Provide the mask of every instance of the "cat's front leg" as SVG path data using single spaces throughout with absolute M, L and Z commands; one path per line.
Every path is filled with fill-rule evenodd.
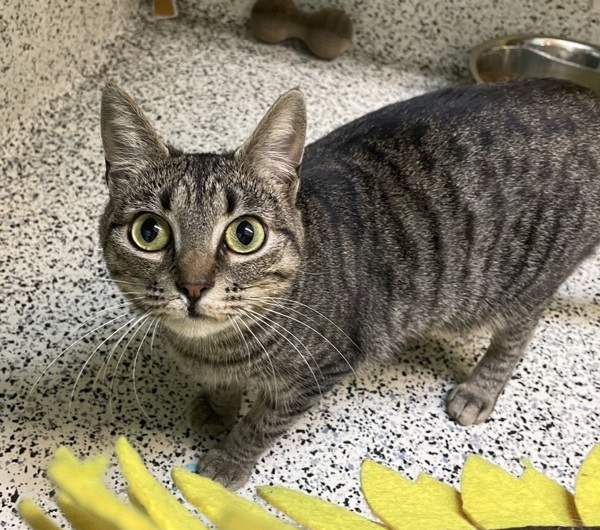
M 290 426 L 296 419 L 313 405 L 315 399 L 301 390 L 287 388 L 285 396 L 273 396 L 264 391 L 260 393 L 250 411 L 237 423 L 224 441 L 218 446 L 208 451 L 199 464 L 198 473 L 214 480 L 233 490 L 238 489 L 247 481 L 260 455 L 278 438 L 287 431 Z
M 233 386 L 218 386 L 211 388 L 207 388 L 197 395 L 188 408 L 187 417 L 189 426 L 198 432 L 213 435 L 218 435 L 227 430 L 235 423 L 241 405 L 242 393 L 241 388 Z
M 494 332 L 490 346 L 467 380 L 454 388 L 447 397 L 447 409 L 450 416 L 463 426 L 467 426 L 484 422 L 491 414 L 498 398 L 511 376 L 515 368 L 523 356 L 539 318 L 539 313 L 532 313 L 529 318 L 524 318 L 507 323 L 504 328 L 498 329 Z

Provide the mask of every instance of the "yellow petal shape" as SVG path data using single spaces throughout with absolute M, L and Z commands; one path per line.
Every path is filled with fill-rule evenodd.
M 575 504 L 574 496 L 564 487 L 531 466 L 527 466 L 521 477 L 521 481 L 526 485 L 528 489 L 535 492 L 561 519 L 565 521 L 569 520 L 569 526 L 578 526 L 580 521 Z
M 541 526 L 568 526 L 572 524 L 570 517 L 561 516 L 561 512 L 556 513 L 544 500 L 536 490 L 530 489 L 529 485 L 493 464 L 476 455 L 470 455 L 466 461 L 462 476 L 461 485 L 463 508 L 466 514 L 476 523 L 485 529 L 492 530 L 510 527 Z
M 88 513 L 91 520 L 96 521 L 98 530 L 113 527 L 120 530 L 159 530 L 146 515 L 133 507 L 121 501 L 113 492 L 109 491 L 101 479 L 100 474 L 106 467 L 108 463 L 108 457 L 96 457 L 81 461 L 77 460 L 69 450 L 63 447 L 57 451 L 57 457 L 49 467 L 48 476 L 57 487 L 64 492 L 69 500 L 78 507 L 78 513 Z
M 462 500 L 458 491 L 454 488 L 426 474 L 420 474 L 415 483 L 419 487 L 418 494 L 428 504 L 424 507 L 435 513 L 437 519 L 431 519 L 432 525 L 451 530 L 458 529 L 471 529 L 475 528 L 467 518 L 462 509 Z M 441 507 L 446 507 L 442 511 Z
M 172 473 L 173 480 L 181 491 L 186 499 L 203 513 L 221 530 L 286 530 L 297 529 L 272 515 L 261 507 L 235 494 L 216 482 L 183 468 L 173 468 Z
M 586 526 L 600 526 L 600 444 L 596 444 L 591 450 L 583 462 L 576 477 L 575 498 L 576 507 L 583 522 Z
M 56 495 L 56 502 L 64 516 L 71 523 L 73 530 L 119 530 L 119 526 L 103 521 L 98 521 L 98 518 L 91 514 L 76 503 L 63 491 L 59 490 Z
M 342 528 L 346 530 L 382 530 L 381 525 L 341 507 L 319 498 L 283 487 L 277 486 L 260 486 L 257 490 L 260 496 L 275 507 L 303 526 L 315 530 L 333 530 Z
M 18 506 L 18 510 L 20 515 L 33 530 L 60 530 L 59 526 L 53 522 L 51 518 L 32 500 L 28 499 L 23 499 Z
M 106 455 L 101 455 L 90 457 L 84 460 L 79 460 L 66 446 L 61 446 L 56 450 L 52 465 L 58 464 L 72 467 L 90 479 L 101 479 L 108 465 L 109 459 Z
M 115 444 L 117 456 L 125 477 L 129 483 L 128 494 L 133 503 L 143 508 L 156 525 L 162 530 L 207 530 L 207 528 L 200 520 L 196 518 L 159 482 L 155 478 L 147 469 L 138 453 L 134 450 L 125 437 L 120 437 Z
M 361 472 L 362 489 L 372 512 L 394 530 L 413 530 L 417 528 L 426 528 L 430 530 L 471 530 L 475 527 L 466 519 L 461 509 L 459 494 L 455 489 L 423 474 L 414 483 L 391 469 L 368 459 L 363 464 Z

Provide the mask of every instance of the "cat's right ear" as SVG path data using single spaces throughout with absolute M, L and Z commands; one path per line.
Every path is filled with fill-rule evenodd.
M 110 185 L 112 179 L 126 178 L 160 162 L 169 157 L 169 150 L 132 98 L 123 90 L 112 84 L 107 84 L 102 91 L 101 116 L 101 132 L 107 167 L 106 176 Z
M 306 109 L 303 94 L 298 90 L 294 89 L 283 94 L 270 108 L 248 140 L 236 151 L 236 157 L 241 160 L 251 169 L 252 173 L 269 182 L 281 190 L 293 200 L 298 188 L 300 167 L 303 155 L 306 133 Z

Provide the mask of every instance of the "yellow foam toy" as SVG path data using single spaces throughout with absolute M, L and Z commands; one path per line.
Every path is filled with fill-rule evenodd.
M 467 457 L 461 483 L 462 494 L 427 475 L 421 475 L 413 482 L 393 470 L 369 460 L 364 461 L 361 474 L 362 486 L 367 502 L 380 521 L 374 521 L 321 499 L 282 487 L 262 486 L 258 491 L 262 497 L 306 528 L 316 530 L 381 530 L 385 528 L 396 530 L 421 528 L 429 530 L 490 530 L 510 527 L 600 525 L 600 443 L 590 451 L 577 476 L 575 495 L 528 465 L 521 477 L 517 478 L 477 456 Z M 110 491 L 101 479 L 110 459 L 104 456 L 78 460 L 67 448 L 59 447 L 47 475 L 57 488 L 56 501 L 73 530 L 203 530 L 207 526 L 153 477 L 125 438 L 120 438 L 116 444 L 117 456 L 128 484 L 129 504 Z M 299 527 L 275 517 L 260 506 L 229 491 L 218 484 L 181 468 L 174 468 L 174 481 L 187 500 L 222 530 L 291 530 Z M 18 507 L 21 515 L 33 530 L 59 530 L 58 526 L 32 500 L 23 500 Z
M 463 508 L 470 518 L 488 530 L 492 530 L 522 526 L 571 526 L 573 522 L 571 518 L 564 516 L 565 509 L 554 509 L 563 499 L 554 495 L 554 490 L 550 490 L 550 497 L 542 495 L 530 486 L 530 481 L 523 481 L 478 456 L 470 455 L 467 459 L 461 482 Z
M 377 464 L 371 460 L 366 460 L 363 465 L 361 476 L 362 488 L 370 508 L 388 527 L 400 530 L 413 530 L 417 520 L 422 528 L 443 528 L 447 530 L 471 530 L 475 528 L 465 517 L 461 508 L 459 493 L 453 488 L 438 481 L 426 475 L 420 475 L 415 482 L 409 480 L 390 468 Z
M 262 486 L 257 489 L 260 496 L 288 516 L 301 524 L 303 528 L 309 528 L 313 530 L 325 530 L 333 528 L 342 528 L 346 530 L 382 530 L 380 525 L 346 509 L 321 499 L 315 498 L 307 494 L 278 486 Z
M 576 479 L 575 502 L 577 510 L 584 524 L 588 526 L 600 526 L 600 444 L 597 444 L 590 452 L 580 468 L 579 472 Z
M 236 530 L 243 528 L 262 530 L 291 530 L 295 528 L 270 514 L 262 508 L 228 490 L 219 484 L 182 468 L 175 468 L 172 473 L 173 479 L 188 501 L 201 511 L 219 528 L 223 530 Z
M 24 499 L 19 505 L 19 512 L 22 518 L 25 519 L 33 530 L 60 530 L 60 527 L 51 520 L 40 507 L 36 505 L 34 501 L 30 499 Z
M 521 481 L 525 484 L 528 489 L 535 492 L 539 497 L 544 499 L 548 503 L 552 504 L 552 509 L 557 516 L 557 520 L 570 521 L 568 525 L 575 526 L 581 526 L 581 521 L 576 508 L 575 503 L 574 495 L 565 488 L 559 484 L 528 464 L 521 477 Z
M 196 518 L 159 482 L 154 478 L 144 465 L 140 457 L 123 436 L 116 441 L 116 453 L 128 483 L 128 495 L 132 502 L 143 509 L 159 528 L 166 530 L 207 530 L 206 526 Z

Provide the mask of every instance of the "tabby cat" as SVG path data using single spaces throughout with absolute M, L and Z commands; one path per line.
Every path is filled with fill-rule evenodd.
M 485 421 L 522 355 L 549 298 L 584 258 L 594 251 L 600 237 L 600 100 L 591 92 L 561 81 L 532 80 L 484 86 L 449 88 L 385 107 L 342 127 L 305 148 L 306 112 L 300 91 L 288 91 L 275 102 L 247 141 L 237 150 L 223 154 L 185 154 L 163 142 L 128 94 L 111 84 L 103 90 L 101 117 L 109 200 L 100 223 L 100 236 L 109 272 L 141 312 L 160 319 L 160 329 L 180 364 L 202 384 L 203 392 L 192 403 L 189 416 L 193 427 L 213 433 L 231 430 L 219 446 L 206 452 L 197 471 L 233 489 L 245 482 L 261 453 L 324 393 L 364 361 L 385 359 L 410 339 L 436 329 L 464 330 L 485 325 L 491 329 L 491 345 L 468 379 L 456 387 L 446 399 L 449 415 L 464 426 Z M 256 394 L 252 409 L 237 422 L 242 392 L 250 387 Z

